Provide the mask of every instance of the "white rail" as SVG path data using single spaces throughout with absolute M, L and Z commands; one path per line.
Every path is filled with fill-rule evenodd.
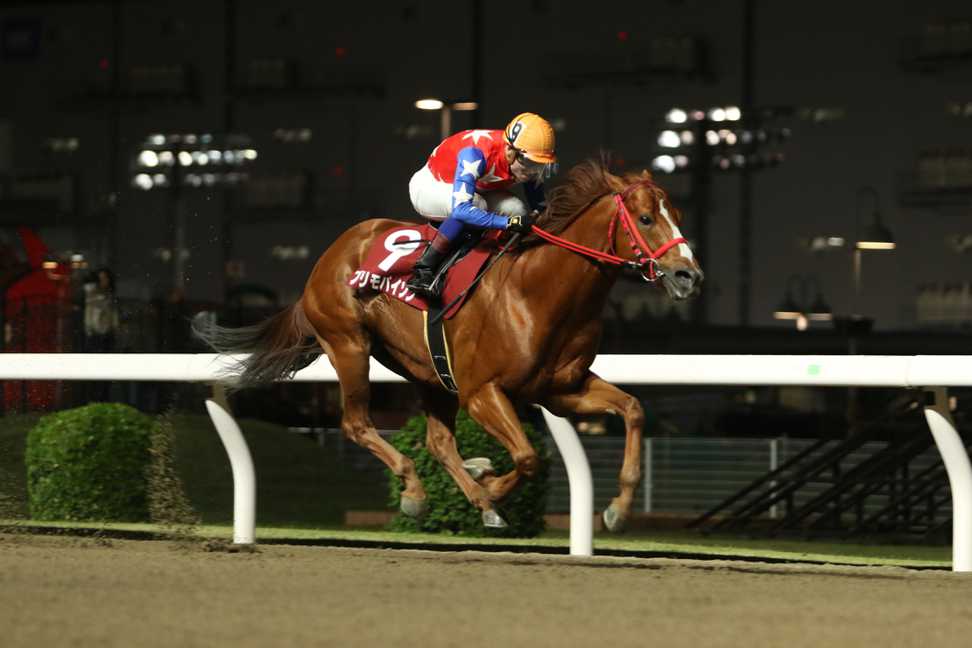
M 822 356 L 800 355 L 768 356 L 722 355 L 600 355 L 592 369 L 607 381 L 618 384 L 713 385 L 783 385 L 921 388 L 926 390 L 925 416 L 945 464 L 953 498 L 953 571 L 972 571 L 972 466 L 948 410 L 947 386 L 972 386 L 972 356 Z M 0 380 L 109 380 L 205 382 L 215 384 L 233 374 L 233 359 L 207 354 L 15 354 L 0 354 Z M 255 476 L 249 450 L 225 403 L 218 397 L 206 405 L 230 458 L 234 479 L 234 542 L 251 544 L 255 539 Z M 567 467 L 571 498 L 571 554 L 592 555 L 592 486 L 588 462 L 568 422 L 543 411 Z M 305 382 L 336 381 L 336 373 L 326 360 L 319 360 L 297 374 L 293 380 Z M 372 360 L 370 379 L 375 382 L 403 382 L 402 378 Z

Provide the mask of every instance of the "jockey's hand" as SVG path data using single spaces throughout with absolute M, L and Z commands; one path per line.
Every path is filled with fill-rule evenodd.
M 508 222 L 507 229 L 514 232 L 525 234 L 530 233 L 537 213 L 535 212 L 522 216 L 518 215 L 509 217 Z

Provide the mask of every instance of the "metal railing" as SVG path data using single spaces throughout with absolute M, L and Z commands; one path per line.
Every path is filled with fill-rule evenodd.
M 947 470 L 953 501 L 953 570 L 972 571 L 972 463 L 950 415 L 946 386 L 972 386 L 972 356 L 811 356 L 663 355 L 639 356 L 603 355 L 596 358 L 591 369 L 606 380 L 619 384 L 709 385 L 791 385 L 921 388 L 925 394 L 924 415 Z M 215 396 L 205 404 L 228 453 L 234 473 L 234 540 L 249 544 L 255 539 L 255 473 L 244 440 L 223 399 L 221 383 L 231 377 L 235 359 L 207 354 L 0 354 L 0 380 L 139 380 L 213 383 Z M 592 554 L 593 482 L 587 457 L 571 424 L 542 409 L 545 420 L 564 461 L 570 484 L 571 514 L 571 554 Z M 336 373 L 326 360 L 319 360 L 296 374 L 292 380 L 307 382 L 336 381 Z M 372 360 L 370 378 L 374 382 L 400 382 L 404 379 Z

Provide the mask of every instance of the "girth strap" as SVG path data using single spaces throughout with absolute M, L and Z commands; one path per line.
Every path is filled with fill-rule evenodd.
M 425 341 L 433 366 L 442 385 L 445 389 L 454 394 L 458 393 L 458 388 L 454 380 L 448 343 L 446 339 L 442 317 L 442 306 L 430 306 L 429 311 L 423 311 Z

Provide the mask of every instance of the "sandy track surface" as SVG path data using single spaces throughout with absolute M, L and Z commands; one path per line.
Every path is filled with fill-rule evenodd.
M 283 546 L 263 546 L 255 553 L 228 553 L 165 542 L 104 540 L 0 534 L 0 646 L 481 646 L 788 646 L 968 646 L 972 632 L 972 575 L 885 568 L 813 567 L 720 561 L 563 557 L 465 552 L 452 553 Z

